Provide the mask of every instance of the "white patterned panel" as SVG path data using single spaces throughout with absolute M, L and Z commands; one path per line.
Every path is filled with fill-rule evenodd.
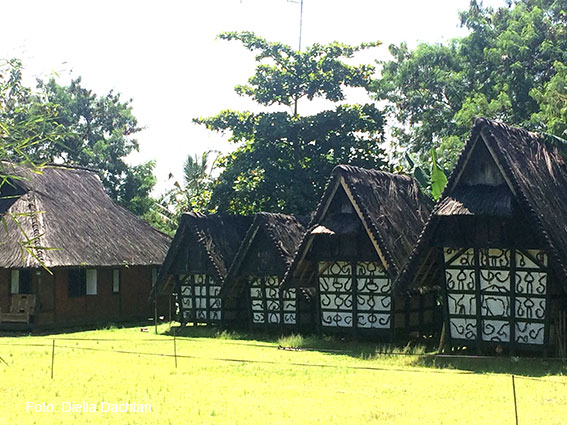
M 321 309 L 324 310 L 333 309 L 347 311 L 352 311 L 353 304 L 352 299 L 352 295 L 347 294 L 320 293 L 320 301 Z
M 281 280 L 276 276 L 270 275 L 272 276 L 266 276 L 265 280 L 267 288 L 268 287 L 278 288 Z
M 444 257 L 446 265 L 462 266 L 464 267 L 469 266 L 474 267 L 475 262 L 474 259 L 474 250 L 471 248 L 465 251 L 451 262 L 450 260 L 459 252 L 459 249 L 447 248 L 447 246 L 444 250 Z
M 265 289 L 266 293 L 266 298 L 269 299 L 279 299 L 279 292 L 277 288 L 270 287 L 266 287 Z
M 547 272 L 533 271 L 516 271 L 516 293 L 520 294 L 524 294 L 545 295 L 547 286 Z
M 519 250 L 516 250 L 516 267 L 523 268 L 527 268 L 538 269 L 541 267 L 533 261 L 530 257 Z M 530 256 L 534 258 L 541 264 L 546 267 L 548 262 L 547 257 L 544 251 L 534 250 L 527 250 L 527 252 Z
M 191 286 L 181 286 L 181 295 L 184 296 L 191 296 L 192 294 L 191 290 Z
M 359 313 L 357 316 L 358 320 L 357 325 L 361 328 L 389 328 L 391 315 L 382 313 Z
M 284 300 L 295 300 L 296 296 L 296 292 L 295 288 L 289 288 L 291 289 L 284 290 L 282 295 Z
M 252 300 L 251 301 L 251 307 L 253 311 L 264 311 L 264 300 L 262 299 L 254 299 Z
M 266 300 L 267 306 L 267 310 L 270 311 L 275 312 L 279 312 L 280 310 L 280 303 L 278 299 L 268 299 Z
M 546 303 L 546 298 L 526 297 L 517 297 L 515 301 L 516 318 L 528 319 L 545 320 Z
M 485 295 L 481 295 L 481 316 L 488 316 L 492 317 L 496 316 L 505 317 L 510 317 L 510 301 L 509 297 L 505 296 Z
M 520 322 L 516 323 L 515 334 L 516 341 L 519 343 L 532 344 L 544 344 L 544 323 L 524 323 Z
M 256 298 L 263 298 L 262 292 L 261 288 L 252 287 L 254 288 L 250 288 L 250 293 L 251 297 Z
M 185 321 L 187 321 L 191 319 L 191 312 L 189 311 L 183 311 L 183 317 Z
M 201 285 L 195 285 L 194 290 L 196 296 L 205 296 L 206 294 L 206 287 Z
M 296 324 L 296 314 L 294 313 L 284 313 L 284 324 Z
M 252 314 L 252 319 L 253 323 L 265 323 L 265 317 L 263 312 L 259 312 L 255 311 Z
M 280 312 L 278 311 L 267 312 L 268 320 L 267 322 L 271 324 L 278 324 L 280 321 Z
M 386 293 L 391 293 L 391 280 L 386 276 L 382 276 L 380 277 L 375 277 L 369 278 L 361 277 L 357 277 L 357 290 L 361 292 Z
M 182 307 L 185 309 L 191 309 L 192 307 L 192 299 L 187 297 L 183 297 L 182 300 Z
M 450 269 L 446 269 L 446 286 L 448 291 L 475 291 L 475 273 L 474 269 L 466 269 L 462 270 Z
M 209 286 L 209 296 L 212 297 L 217 297 L 219 296 L 221 291 L 221 287 L 219 286 Z
M 488 249 L 479 249 L 479 260 L 481 268 L 486 268 L 490 269 L 495 268 L 508 268 L 511 266 L 510 255 L 510 250 L 504 249 L 499 249 L 492 248 Z
M 221 298 L 215 297 L 213 298 L 209 298 L 209 307 L 213 309 L 221 309 Z
M 291 300 L 287 301 L 284 301 L 283 306 L 284 311 L 288 312 L 291 311 L 295 311 L 296 309 L 296 304 L 295 300 Z
M 261 279 L 258 277 L 249 277 L 250 286 L 253 287 L 261 287 Z
M 319 275 L 352 275 L 352 268 L 350 262 L 338 261 L 336 262 L 319 262 Z
M 449 314 L 460 315 L 468 315 L 472 316 L 476 315 L 476 296 L 471 294 L 466 294 L 448 293 L 448 306 Z
M 357 309 L 361 311 L 365 311 L 369 310 L 374 311 L 390 311 L 391 305 L 391 296 L 383 296 L 361 295 L 357 295 Z
M 501 342 L 510 342 L 510 325 L 509 321 L 487 320 L 483 320 L 482 325 L 482 338 L 484 341 Z
M 215 321 L 221 320 L 221 311 L 211 311 L 209 312 L 210 316 L 211 321 L 212 320 L 217 320 Z
M 196 315 L 197 319 L 202 319 L 206 320 L 207 319 L 207 315 L 205 310 L 196 310 Z
M 476 339 L 477 333 L 477 323 L 476 319 L 462 318 L 450 318 L 450 334 L 452 338 L 457 339 L 473 340 Z
M 332 327 L 353 327 L 353 317 L 352 313 L 344 312 L 332 312 L 322 311 L 321 313 L 322 325 Z
M 199 285 L 205 285 L 206 283 L 206 276 L 208 275 L 202 274 L 194 274 L 193 277 L 194 284 Z
M 495 292 L 506 293 L 510 292 L 511 287 L 510 272 L 509 270 L 490 270 L 480 269 L 480 287 L 482 291 Z
M 320 291 L 327 292 L 352 292 L 352 279 L 349 277 L 322 276 L 321 276 L 319 278 Z
M 202 298 L 198 297 L 196 298 L 195 299 L 195 308 L 198 309 L 206 309 L 206 298 Z
M 375 262 L 359 262 L 356 266 L 356 272 L 358 277 L 366 276 L 373 277 L 387 277 L 387 276 L 381 263 Z

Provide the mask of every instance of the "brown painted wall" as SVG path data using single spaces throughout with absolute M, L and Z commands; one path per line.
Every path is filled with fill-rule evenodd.
M 137 266 L 135 267 L 120 267 L 120 291 L 116 294 L 112 293 L 113 281 L 113 268 L 97 268 L 97 294 L 74 297 L 68 297 L 68 281 L 69 269 L 63 268 L 52 269 L 52 274 L 44 270 L 34 270 L 31 288 L 31 292 L 37 295 L 37 307 L 33 322 L 37 325 L 56 324 L 62 326 L 81 323 L 108 322 L 133 319 L 153 317 L 153 304 L 149 300 L 150 291 L 152 284 L 152 266 Z M 9 311 L 11 299 L 10 294 L 10 285 L 11 271 L 7 269 L 0 269 L 0 308 L 4 311 Z M 159 311 L 168 312 L 168 299 L 159 299 L 160 305 Z

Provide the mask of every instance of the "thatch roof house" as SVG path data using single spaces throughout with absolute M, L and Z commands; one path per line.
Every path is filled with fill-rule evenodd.
M 199 323 L 218 323 L 233 320 L 235 313 L 224 308 L 220 294 L 221 289 L 224 284 L 229 268 L 252 221 L 252 217 L 214 214 L 210 215 L 190 212 L 182 215 L 177 231 L 160 272 L 153 290 L 154 294 L 177 293 L 179 309 L 179 322 L 184 323 L 190 322 Z
M 273 213 L 257 213 L 230 267 L 222 293 L 224 300 L 235 299 L 243 310 L 243 316 L 251 326 L 282 326 L 296 328 L 300 325 L 308 325 L 312 322 L 310 305 L 307 294 L 292 288 L 280 292 L 279 288 L 284 275 L 291 262 L 306 229 L 307 218 Z
M 411 326 L 418 328 L 426 322 L 432 322 L 433 299 L 414 298 L 410 307 L 405 299 L 396 300 L 392 299 L 392 283 L 405 263 L 430 212 L 430 202 L 422 195 L 416 181 L 410 177 L 344 165 L 334 169 L 318 207 L 284 280 L 283 288 L 298 287 L 315 288 L 318 295 L 318 322 L 320 329 L 327 331 L 369 332 L 392 337 L 394 327 L 407 329 Z M 397 320 L 391 320 L 395 312 Z
M 0 249 L 0 306 L 3 314 L 11 309 L 13 294 L 35 294 L 35 321 L 36 325 L 116 320 L 150 316 L 152 310 L 148 297 L 152 284 L 152 272 L 155 276 L 166 254 L 170 241 L 169 237 L 154 229 L 145 222 L 125 209 L 113 203 L 106 193 L 97 174 L 85 169 L 54 165 L 44 166 L 38 174 L 29 168 L 1 162 L 2 174 L 13 176 L 0 187 L 0 214 L 6 225 Z
M 447 336 L 451 345 L 475 347 L 480 350 L 509 348 L 512 352 L 527 349 L 544 350 L 557 342 L 555 323 L 560 312 L 567 310 L 566 290 L 567 274 L 567 169 L 565 158 L 554 145 L 540 135 L 485 119 L 477 119 L 449 181 L 396 285 L 400 292 L 422 287 L 440 287 L 443 292 Z

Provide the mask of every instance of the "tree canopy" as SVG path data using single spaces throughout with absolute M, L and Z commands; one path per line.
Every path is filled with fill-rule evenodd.
M 382 70 L 381 77 L 372 84 L 377 100 L 387 101 L 387 110 L 393 136 L 398 144 L 417 154 L 421 161 L 430 160 L 430 148 L 440 149 L 439 162 L 447 168 L 451 168 L 476 116 L 503 120 L 512 124 L 565 137 L 565 64 L 567 60 L 567 5 L 564 0 L 510 0 L 507 7 L 492 9 L 472 0 L 469 9 L 460 14 L 461 24 L 470 31 L 469 35 L 443 44 L 421 44 L 411 51 L 406 44 L 389 46 L 394 59 L 381 62 Z
M 296 111 L 270 111 L 258 112 L 225 110 L 213 117 L 194 119 L 211 130 L 230 133 L 229 140 L 238 146 L 233 152 L 220 158 L 219 165 L 223 170 L 213 187 L 211 202 L 221 212 L 248 213 L 266 211 L 308 214 L 315 208 L 326 180 L 335 165 L 345 163 L 374 168 L 385 166 L 384 153 L 380 145 L 383 141 L 384 120 L 382 112 L 372 104 L 360 105 L 337 104 L 334 108 L 312 115 L 302 116 Z M 315 44 L 304 51 L 297 51 L 284 44 L 269 42 L 249 32 L 239 33 L 222 33 L 219 38 L 240 41 L 248 50 L 256 52 L 257 69 L 247 84 L 235 87 L 238 93 L 252 98 L 262 106 L 278 105 L 293 106 L 298 99 L 305 98 L 309 100 L 320 98 L 335 102 L 345 100 L 345 87 L 368 87 L 375 68 L 370 65 L 349 65 L 345 61 L 361 50 L 378 45 L 378 43 L 367 43 L 356 46 L 333 43 L 326 45 Z
M 69 85 L 60 85 L 53 77 L 46 81 L 38 80 L 36 90 L 31 90 L 22 83 L 22 63 L 13 59 L 5 64 L 6 84 L 10 83 L 10 90 L 4 90 L 1 101 L 0 122 L 7 124 L 18 122 L 18 132 L 8 131 L 6 158 L 15 161 L 25 158 L 36 163 L 62 163 L 82 166 L 98 170 L 104 186 L 111 198 L 138 215 L 143 215 L 149 211 L 153 201 L 149 195 L 156 181 L 153 175 L 154 161 L 134 166 L 127 165 L 125 158 L 131 153 L 138 150 L 138 143 L 134 135 L 141 130 L 133 113 L 131 100 L 123 101 L 120 95 L 112 91 L 101 97 L 83 86 L 80 78 L 71 81 Z M 33 135 L 35 141 L 17 149 L 19 141 L 25 140 Z

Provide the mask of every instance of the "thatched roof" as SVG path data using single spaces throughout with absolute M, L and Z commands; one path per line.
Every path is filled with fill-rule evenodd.
M 396 277 L 400 268 L 404 265 L 431 210 L 431 203 L 421 192 L 416 181 L 408 176 L 344 165 L 339 165 L 333 171 L 317 209 L 284 280 L 284 286 L 292 285 L 295 272 L 303 260 L 313 238 L 317 234 L 329 233 L 334 234 L 347 234 L 356 232 L 360 223 L 367 232 L 384 264 L 387 271 L 392 278 Z M 358 219 L 353 222 L 352 215 L 326 217 L 328 207 L 340 184 L 343 187 L 355 209 Z
M 252 221 L 253 217 L 215 214 L 207 215 L 199 213 L 191 212 L 182 215 L 174 239 L 168 252 L 163 266 L 160 270 L 155 287 L 153 288 L 152 293 L 165 292 L 171 282 L 171 267 L 178 259 L 178 255 L 183 252 L 183 247 L 192 240 L 196 241 L 205 252 L 217 283 L 223 284 L 229 268 Z
M 445 189 L 418 241 L 405 268 L 398 278 L 397 287 L 401 292 L 420 283 L 415 282 L 418 269 L 422 266 L 431 248 L 431 243 L 441 216 L 463 213 L 461 208 L 450 209 L 449 205 L 456 199 L 464 199 L 457 186 L 477 142 L 483 142 L 495 161 L 506 183 L 506 191 L 512 194 L 514 199 L 498 199 L 497 193 L 476 193 L 473 202 L 476 213 L 490 216 L 507 215 L 512 201 L 526 217 L 539 242 L 547 252 L 550 262 L 562 279 L 567 285 L 567 201 L 567 167 L 565 159 L 554 145 L 540 135 L 494 121 L 481 118 L 476 120 L 469 139 L 464 148 Z
M 227 284 L 223 287 L 222 294 L 225 295 L 230 294 L 237 290 L 238 280 L 237 278 L 240 274 L 241 267 L 249 251 L 260 232 L 264 234 L 271 243 L 271 247 L 280 261 L 283 270 L 287 269 L 291 263 L 294 255 L 305 232 L 308 218 L 274 213 L 268 213 L 262 212 L 257 214 L 244 239 L 230 268 L 226 280 Z
M 5 182 L 1 189 L 0 212 L 7 225 L 7 234 L 2 235 L 0 249 L 0 268 L 40 267 L 44 265 L 50 267 L 141 265 L 162 265 L 171 239 L 125 209 L 115 204 L 106 194 L 97 173 L 84 169 L 52 165 L 43 167 L 40 173 L 31 172 L 29 168 L 1 162 L 2 174 L 19 177 Z M 32 255 L 20 249 L 25 235 L 32 240 Z M 15 217 L 19 224 L 10 217 Z

